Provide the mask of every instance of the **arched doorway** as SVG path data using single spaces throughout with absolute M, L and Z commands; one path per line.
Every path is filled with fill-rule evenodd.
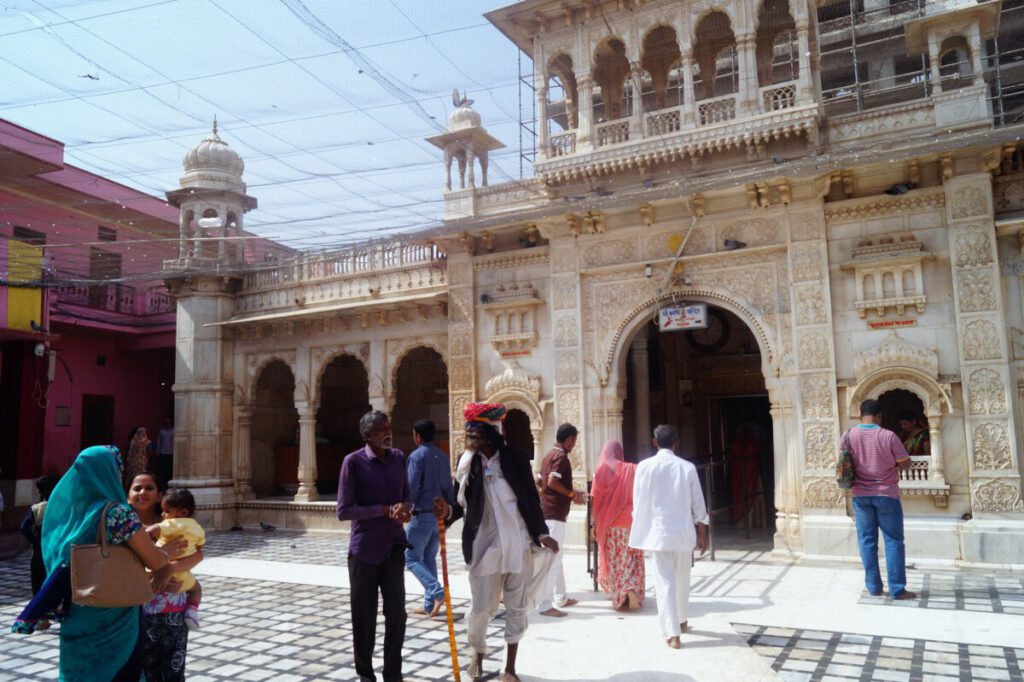
M 365 444 L 359 432 L 359 420 L 371 408 L 368 397 L 369 383 L 367 372 L 362 362 L 350 355 L 341 355 L 332 359 L 323 372 L 320 381 L 320 399 L 316 427 L 317 489 L 321 495 L 336 495 L 339 474 L 342 461 L 347 454 L 356 450 Z
M 527 456 L 530 460 L 534 460 L 534 440 L 528 415 L 520 409 L 513 408 L 508 410 L 503 424 L 506 440 L 512 448 Z M 540 462 L 535 462 L 534 466 L 539 468 Z
M 658 423 L 671 423 L 679 428 L 682 454 L 699 466 L 705 493 L 713 505 L 716 525 L 724 531 L 731 522 L 747 531 L 763 528 L 766 538 L 774 525 L 774 452 L 770 404 L 763 374 L 761 350 L 754 334 L 738 316 L 723 308 L 708 305 L 706 329 L 660 332 L 655 320 L 644 325 L 634 334 L 625 360 L 626 396 L 623 406 L 623 442 L 628 458 L 636 461 L 653 453 L 652 430 Z
M 257 498 L 294 493 L 297 481 L 298 414 L 294 404 L 295 377 L 288 365 L 280 360 L 273 360 L 264 367 L 258 376 L 253 397 L 250 445 L 252 468 L 252 489 Z M 294 460 L 289 456 L 294 450 Z
M 407 454 L 416 448 L 412 437 L 412 427 L 417 420 L 427 418 L 434 422 L 436 429 L 435 444 L 450 455 L 450 428 L 448 414 L 448 372 L 442 356 L 434 350 L 426 347 L 417 347 L 404 356 L 395 374 L 395 402 L 391 416 L 394 446 Z

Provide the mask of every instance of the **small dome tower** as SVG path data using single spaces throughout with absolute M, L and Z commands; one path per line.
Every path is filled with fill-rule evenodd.
M 463 190 L 467 188 L 467 179 L 466 174 L 468 169 L 468 189 L 475 189 L 474 161 L 479 160 L 480 165 L 482 186 L 487 187 L 488 152 L 505 147 L 502 143 L 490 135 L 481 124 L 481 117 L 472 107 L 473 100 L 467 98 L 455 89 L 453 93 L 454 111 L 450 114 L 447 127 L 443 133 L 426 138 L 426 141 L 443 150 L 446 172 L 445 189 L 451 192 L 451 167 L 453 159 L 458 159 L 459 181 L 459 189 Z

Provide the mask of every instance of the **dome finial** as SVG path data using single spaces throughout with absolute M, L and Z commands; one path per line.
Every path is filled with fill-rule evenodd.
M 218 127 L 217 118 L 216 114 L 214 114 L 212 124 L 212 133 L 214 137 L 217 137 L 218 131 Z

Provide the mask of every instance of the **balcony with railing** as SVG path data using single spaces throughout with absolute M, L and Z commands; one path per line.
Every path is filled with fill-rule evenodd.
M 357 246 L 330 252 L 303 253 L 284 260 L 253 265 L 242 276 L 242 288 L 236 298 L 236 314 L 256 313 L 281 308 L 291 308 L 341 302 L 347 300 L 366 300 L 369 304 L 431 296 L 446 289 L 447 257 L 437 245 L 397 241 Z

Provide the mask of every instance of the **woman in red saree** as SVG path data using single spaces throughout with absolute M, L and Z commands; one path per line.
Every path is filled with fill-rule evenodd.
M 638 609 L 643 602 L 645 586 L 645 573 L 643 552 L 629 547 L 628 541 L 632 518 L 633 503 L 632 496 L 636 465 L 624 461 L 623 446 L 616 441 L 608 441 L 602 449 L 591 492 L 595 536 L 599 547 L 599 583 L 611 597 L 615 609 Z

